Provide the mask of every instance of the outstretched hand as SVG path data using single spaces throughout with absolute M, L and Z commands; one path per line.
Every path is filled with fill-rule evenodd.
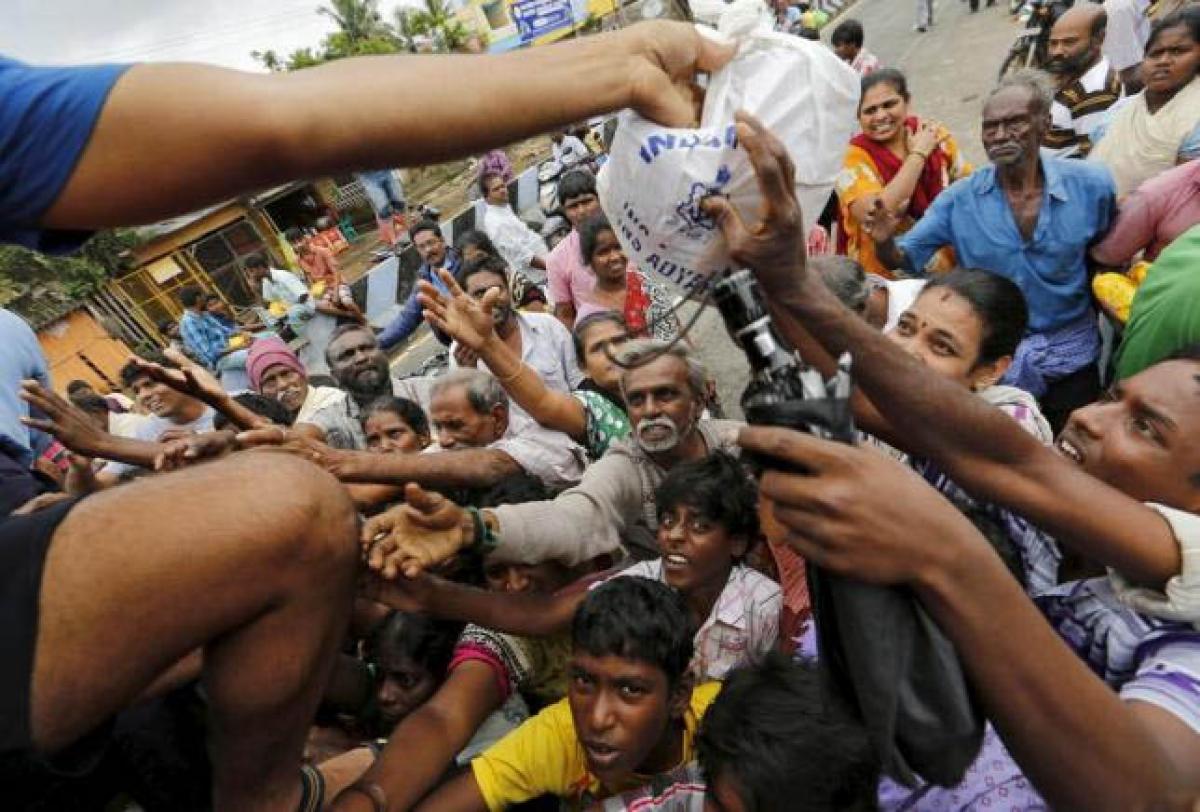
M 418 299 L 424 309 L 424 317 L 430 324 L 455 339 L 459 345 L 477 353 L 487 341 L 495 335 L 493 317 L 493 309 L 500 296 L 500 290 L 488 290 L 481 300 L 476 300 L 465 292 L 450 273 L 444 269 L 440 269 L 437 274 L 449 292 L 445 295 L 429 282 L 422 280 L 419 284 Z
M 224 402 L 228 396 L 218 380 L 209 370 L 198 364 L 176 349 L 168 348 L 163 351 L 163 356 L 179 368 L 174 369 L 134 356 L 129 360 L 135 367 L 153 380 L 214 407 Z
M 624 43 L 629 43 L 633 62 L 627 74 L 631 92 L 630 106 L 643 116 L 666 126 L 677 127 L 695 126 L 704 94 L 696 81 L 697 73 L 716 71 L 727 63 L 735 54 L 735 46 L 729 42 L 720 43 L 702 34 L 692 25 L 674 22 L 650 22 L 638 24 L 613 35 Z
M 101 450 L 108 433 L 98 427 L 86 413 L 37 381 L 30 378 L 22 382 L 19 396 L 43 417 L 22 417 L 21 422 L 25 425 L 53 436 L 70 451 L 86 456 L 97 456 Z
M 278 425 L 272 425 L 240 432 L 236 437 L 237 448 L 281 451 L 300 457 L 316 464 L 335 476 L 341 476 L 348 452 L 332 447 L 294 428 L 289 429 Z
M 974 545 L 987 545 L 969 521 L 911 469 L 874 450 L 820 439 L 806 433 L 780 428 L 753 426 L 742 429 L 738 440 L 742 448 L 764 460 L 767 468 L 760 480 L 760 510 L 767 514 L 764 526 L 782 526 L 784 541 L 808 560 L 836 574 L 876 583 L 916 585 L 926 583 Z M 773 460 L 780 468 L 771 469 Z
M 404 488 L 405 503 L 369 519 L 363 526 L 361 538 L 368 567 L 385 579 L 394 580 L 401 574 L 408 578 L 415 578 L 431 568 L 450 559 L 472 541 L 474 529 L 469 527 L 471 519 L 465 510 L 443 496 L 426 491 L 411 483 Z
M 412 577 L 397 578 L 389 580 L 377 572 L 369 570 L 360 576 L 358 588 L 359 596 L 385 605 L 397 611 L 413 613 L 429 612 L 431 596 L 440 582 L 438 577 L 422 573 Z
M 777 293 L 785 291 L 803 274 L 805 263 L 805 237 L 799 204 L 795 194 L 794 167 L 782 142 L 753 116 L 741 111 L 737 116 L 737 134 L 740 145 L 748 152 L 764 203 L 757 222 L 749 226 L 728 199 L 716 196 L 705 199 L 702 204 L 704 211 L 716 220 L 725 237 L 729 252 L 736 262 L 751 269 L 766 290 Z
M 154 470 L 161 471 L 176 470 L 201 461 L 218 457 L 237 449 L 236 435 L 232 431 L 225 430 L 192 434 L 168 441 L 159 440 L 165 443 L 163 450 L 154 458 Z
M 862 224 L 864 229 L 875 243 L 886 243 L 894 238 L 899 228 L 900 219 L 895 213 L 891 211 L 881 198 L 876 197 Z

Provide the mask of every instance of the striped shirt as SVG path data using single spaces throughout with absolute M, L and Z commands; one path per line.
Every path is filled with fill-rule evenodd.
M 1123 87 L 1118 74 L 1105 58 L 1101 59 L 1080 77 L 1066 85 L 1057 92 L 1051 106 L 1051 127 L 1044 138 L 1043 145 L 1056 158 L 1085 158 L 1092 147 L 1092 136 L 1096 129 L 1106 122 L 1111 108 L 1123 96 Z

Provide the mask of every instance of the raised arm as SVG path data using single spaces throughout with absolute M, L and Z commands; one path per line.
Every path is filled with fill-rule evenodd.
M 269 419 L 255 413 L 235 400 L 222 386 L 210 371 L 199 365 L 178 350 L 167 348 L 162 354 L 179 368 L 174 369 L 133 356 L 130 360 L 143 372 L 155 380 L 166 385 L 179 392 L 204 403 L 223 415 L 238 429 L 249 430 L 273 425 Z
M 733 53 L 680 23 L 651 23 L 562 45 L 523 50 L 503 55 L 423 56 L 405 55 L 352 58 L 289 74 L 258 75 L 193 64 L 144 64 L 131 67 L 114 85 L 72 176 L 42 219 L 41 226 L 64 229 L 90 229 L 147 222 L 289 180 L 366 168 L 429 164 L 479 152 L 605 112 L 629 106 L 664 124 L 683 126 L 694 120 L 692 81 L 696 72 L 718 68 Z M 131 170 L 154 183 L 129 183 Z
M 971 522 L 908 468 L 872 451 L 819 440 L 809 435 L 781 429 L 753 427 L 742 431 L 742 448 L 806 474 L 767 471 L 760 483 L 765 508 L 785 527 L 787 542 L 809 560 L 836 574 L 869 582 L 909 585 L 956 647 L 978 696 L 1017 763 L 1054 808 L 1101 810 L 1148 809 L 1174 791 L 1200 788 L 1200 736 L 1172 714 L 1146 701 L 1124 701 L 1061 641 Z
M 396 485 L 414 482 L 429 488 L 481 488 L 495 485 L 505 478 L 521 473 L 521 467 L 510 455 L 497 449 L 467 448 L 423 454 L 378 454 L 361 451 L 334 451 L 331 455 L 334 464 L 328 469 L 343 482 Z
M 538 374 L 522 362 L 519 356 L 500 339 L 493 329 L 492 308 L 499 294 L 490 290 L 479 303 L 466 294 L 448 271 L 440 270 L 440 277 L 449 292 L 448 296 L 441 293 L 429 282 L 421 281 L 419 288 L 419 299 L 425 310 L 425 317 L 432 324 L 478 354 L 512 399 L 542 426 L 565 433 L 577 442 L 586 443 L 586 411 L 582 403 L 572 396 L 547 387 Z
M 53 436 L 69 450 L 82 456 L 120 462 L 153 470 L 156 459 L 165 446 L 159 443 L 115 436 L 97 427 L 86 414 L 39 382 L 31 379 L 22 383 L 20 397 L 41 413 L 42 417 L 21 419 L 24 424 Z
M 499 632 L 528 637 L 543 637 L 566 631 L 576 610 L 587 594 L 584 588 L 571 588 L 552 594 L 514 594 L 489 591 L 427 575 L 416 578 L 390 581 L 374 577 L 365 595 L 400 611 L 421 611 L 437 617 L 470 623 Z
M 806 273 L 799 210 L 791 187 L 792 167 L 782 145 L 760 123 L 747 118 L 739 126 L 739 140 L 751 153 L 768 206 L 763 221 L 749 229 L 726 201 L 714 200 L 709 206 L 722 225 L 735 259 L 754 270 L 764 290 L 777 326 L 789 339 L 802 333 L 816 338 L 832 357 L 849 351 L 854 359 L 854 379 L 887 420 L 907 451 L 933 460 L 955 481 L 978 498 L 994 502 L 1019 513 L 1076 550 L 1117 569 L 1137 583 L 1158 587 L 1181 570 L 1179 546 L 1166 522 L 1155 511 L 1089 475 L 1024 431 L 1017 423 L 966 390 L 924 369 L 922 365 L 839 303 L 817 276 Z

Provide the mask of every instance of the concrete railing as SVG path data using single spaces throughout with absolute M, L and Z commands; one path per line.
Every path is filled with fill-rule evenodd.
M 412 289 L 421 260 L 414 247 L 410 245 L 397 257 L 391 257 L 375 265 L 351 285 L 355 300 L 364 311 L 373 326 L 382 327 L 395 317 Z M 509 184 L 510 199 L 519 213 L 538 208 L 538 177 L 540 163 L 526 169 Z M 441 230 L 447 244 L 452 245 L 461 234 L 475 228 L 482 217 L 484 205 L 482 201 L 475 201 L 448 218 L 442 217 Z

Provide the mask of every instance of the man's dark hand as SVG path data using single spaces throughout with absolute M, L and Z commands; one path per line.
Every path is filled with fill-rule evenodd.
M 893 240 L 899 228 L 900 218 L 888 208 L 882 199 L 876 197 L 862 225 L 867 234 L 878 244 L 885 244 Z
M 218 457 L 237 449 L 236 433 L 228 430 L 192 434 L 166 442 L 166 446 L 155 459 L 153 468 L 157 471 L 175 470 L 208 459 Z
M 739 438 L 740 447 L 766 461 L 767 468 L 760 481 L 760 509 L 765 515 L 764 526 L 782 526 L 784 541 L 810 561 L 837 574 L 875 583 L 925 585 L 948 571 L 966 553 L 988 546 L 968 519 L 911 469 L 876 451 L 819 439 L 809 434 L 781 428 L 751 426 L 742 429 Z M 770 469 L 772 460 L 779 462 L 779 469 Z
M 37 381 L 30 379 L 22 382 L 19 397 L 45 416 L 40 418 L 26 417 L 20 418 L 23 424 L 53 436 L 70 451 L 87 456 L 102 456 L 103 445 L 110 435 L 98 427 L 88 415 Z
M 728 199 L 712 196 L 701 203 L 704 211 L 716 220 L 724 234 L 730 254 L 739 265 L 750 268 L 768 293 L 784 293 L 803 276 L 805 264 L 805 237 L 800 207 L 795 195 L 794 168 L 782 142 L 755 118 L 743 112 L 737 115 L 737 131 L 739 142 L 749 155 L 764 203 L 758 222 L 749 227 Z
M 236 437 L 238 447 L 244 449 L 257 449 L 281 451 L 301 457 L 320 466 L 335 476 L 344 470 L 347 458 L 354 452 L 347 452 L 334 448 L 295 429 L 290 429 L 276 425 L 272 425 L 241 432 Z
M 361 539 L 369 568 L 385 579 L 393 580 L 401 576 L 415 578 L 436 565 L 448 560 L 473 541 L 472 520 L 465 510 L 443 496 L 425 491 L 413 483 L 405 487 L 405 503 L 368 520 L 362 530 Z
M 166 358 L 178 366 L 176 370 L 135 356 L 131 357 L 131 363 L 152 379 L 188 396 L 192 397 L 216 408 L 227 400 L 229 396 L 215 376 L 208 370 L 193 361 L 181 352 L 171 347 L 162 352 Z

